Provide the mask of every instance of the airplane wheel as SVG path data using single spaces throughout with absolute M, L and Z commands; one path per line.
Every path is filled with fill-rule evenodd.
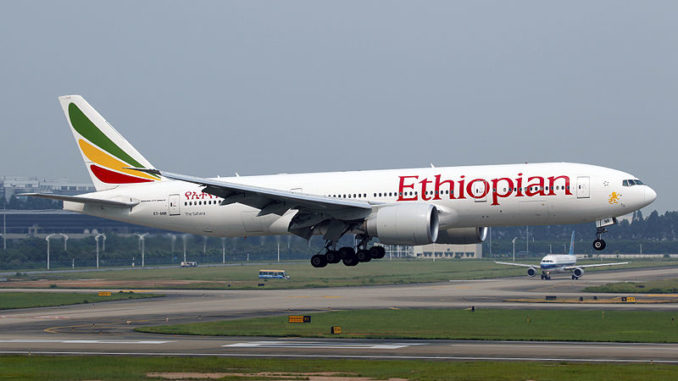
M 359 262 L 368 262 L 372 259 L 370 254 L 368 250 L 358 250 L 358 253 L 357 251 L 356 256 Z
M 313 256 L 312 255 L 311 262 L 312 266 L 316 268 L 318 268 L 325 267 L 327 264 L 327 260 L 325 256 L 323 255 L 317 254 Z
M 354 254 L 346 256 L 342 260 L 344 265 L 349 267 L 356 266 L 359 262 L 357 256 Z
M 350 256 L 355 256 L 355 250 L 351 247 L 343 247 L 339 249 L 340 257 L 343 259 Z
M 606 242 L 604 240 L 600 239 L 597 239 L 593 241 L 593 248 L 596 250 L 601 251 L 599 250 L 604 250 L 606 246 Z
M 331 264 L 337 263 L 341 261 L 341 256 L 339 252 L 335 250 L 329 250 L 326 254 L 327 263 L 333 263 Z
M 574 275 L 572 275 L 572 280 L 578 280 L 578 277 Z
M 385 249 L 381 246 L 373 246 L 373 247 L 369 249 L 370 256 L 374 259 L 380 259 L 384 257 L 385 255 Z
M 541 280 L 544 280 L 545 279 L 545 275 L 543 274 L 541 274 Z

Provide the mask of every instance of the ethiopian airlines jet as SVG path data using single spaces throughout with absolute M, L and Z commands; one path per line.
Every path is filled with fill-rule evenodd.
M 550 280 L 552 272 L 570 272 L 572 280 L 576 280 L 583 276 L 585 268 L 612 266 L 628 264 L 628 262 L 604 263 L 581 265 L 576 264 L 577 257 L 574 253 L 574 243 L 575 233 L 573 230 L 571 237 L 569 253 L 565 255 L 561 254 L 550 254 L 543 257 L 539 265 L 524 264 L 512 262 L 494 262 L 498 264 L 516 266 L 527 267 L 527 274 L 531 277 L 535 276 L 538 268 L 542 271 L 541 280 Z
M 73 196 L 34 194 L 30 195 L 64 201 L 64 209 L 95 216 L 163 229 L 216 237 L 233 237 L 292 234 L 308 239 L 314 235 L 321 235 L 326 242 L 325 249 L 310 259 L 314 268 L 341 261 L 348 266 L 384 256 L 382 246 L 367 246 L 375 237 L 383 244 L 419 245 L 432 243 L 457 244 L 483 242 L 489 226 L 563 224 L 597 222 L 596 239 L 593 245 L 598 251 L 606 248 L 601 236 L 606 227 L 616 223 L 616 218 L 649 205 L 657 196 L 652 189 L 628 173 L 597 166 L 571 163 L 552 163 L 429 168 L 202 178 L 171 173 L 157 169 L 80 96 L 70 94 L 59 99 L 97 192 Z M 355 234 L 358 240 L 357 251 L 350 247 L 336 248 L 337 241 L 346 233 Z

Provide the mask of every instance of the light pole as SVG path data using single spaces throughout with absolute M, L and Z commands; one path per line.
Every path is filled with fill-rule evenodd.
M 491 227 L 488 227 L 489 233 L 489 245 L 490 257 L 492 257 L 492 231 Z
M 7 250 L 6 241 L 6 204 L 7 203 L 3 202 L 3 207 L 4 205 L 3 212 L 3 230 L 2 234 L 3 240 L 3 250 L 5 251 Z
M 135 233 L 135 235 L 139 238 L 139 242 L 141 250 L 141 259 L 142 257 L 141 265 L 143 269 L 145 265 L 145 237 L 149 235 L 149 233 L 145 233 L 141 234 Z
M 53 237 L 57 236 L 61 236 L 64 240 L 64 251 L 67 251 L 67 243 L 68 237 L 66 234 L 60 233 L 53 233 L 46 236 L 47 245 L 46 262 L 46 266 L 47 270 L 50 270 L 50 239 Z
M 515 242 L 518 237 L 514 237 L 512 240 L 513 248 L 513 263 L 515 263 Z
M 222 264 L 225 264 L 225 237 L 223 237 L 221 238 L 222 248 Z
M 95 235 L 96 247 L 96 268 L 99 269 L 99 238 L 103 238 L 104 246 L 104 250 L 105 248 L 106 235 L 102 233 L 98 233 L 100 234 Z
M 170 236 L 171 242 L 171 253 L 173 254 L 175 250 L 175 246 L 176 240 L 177 238 L 175 234 L 169 233 L 168 234 L 169 238 Z
M 182 234 L 183 246 L 183 261 L 186 262 L 187 241 L 188 234 L 184 234 L 183 236 Z
M 529 257 L 529 226 L 526 226 L 526 256 Z

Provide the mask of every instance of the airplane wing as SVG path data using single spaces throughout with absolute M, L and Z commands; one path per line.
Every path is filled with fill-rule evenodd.
M 137 205 L 140 203 L 137 201 L 133 201 L 127 202 L 114 200 L 100 199 L 90 197 L 76 196 L 71 196 L 51 194 L 33 193 L 22 193 L 17 196 L 23 196 L 36 197 L 57 200 L 63 201 L 76 202 L 88 204 L 95 204 L 116 207 L 124 207 L 122 208 L 132 207 Z
M 201 178 L 162 171 L 155 169 L 147 169 L 131 168 L 139 171 L 161 176 L 167 178 L 197 184 L 204 187 L 203 192 L 223 198 L 221 205 L 240 203 L 260 210 L 258 216 L 270 214 L 284 215 L 291 208 L 299 211 L 292 221 L 289 230 L 293 233 L 308 239 L 313 232 L 313 227 L 323 222 L 336 221 L 341 222 L 340 227 L 335 223 L 331 234 L 326 235 L 326 239 L 333 238 L 336 234 L 342 235 L 350 228 L 350 224 L 358 221 L 362 222 L 372 211 L 373 204 L 366 201 L 341 199 L 249 185 L 234 183 L 216 179 Z
M 538 268 L 541 266 L 537 265 L 525 264 L 518 263 L 500 262 L 495 262 L 496 264 L 507 265 L 515 266 L 526 267 Z
M 628 262 L 621 262 L 617 263 L 608 263 L 594 264 L 580 265 L 572 266 L 568 266 L 563 269 L 567 270 L 572 270 L 576 268 L 589 268 L 598 267 L 609 266 L 624 265 L 630 263 Z

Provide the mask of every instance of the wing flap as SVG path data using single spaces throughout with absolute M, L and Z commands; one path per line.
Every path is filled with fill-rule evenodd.
M 628 262 L 619 262 L 617 263 L 612 263 L 592 264 L 583 265 L 569 266 L 564 268 L 567 270 L 572 270 L 576 268 L 589 268 L 598 267 L 611 266 L 624 265 L 630 263 Z

